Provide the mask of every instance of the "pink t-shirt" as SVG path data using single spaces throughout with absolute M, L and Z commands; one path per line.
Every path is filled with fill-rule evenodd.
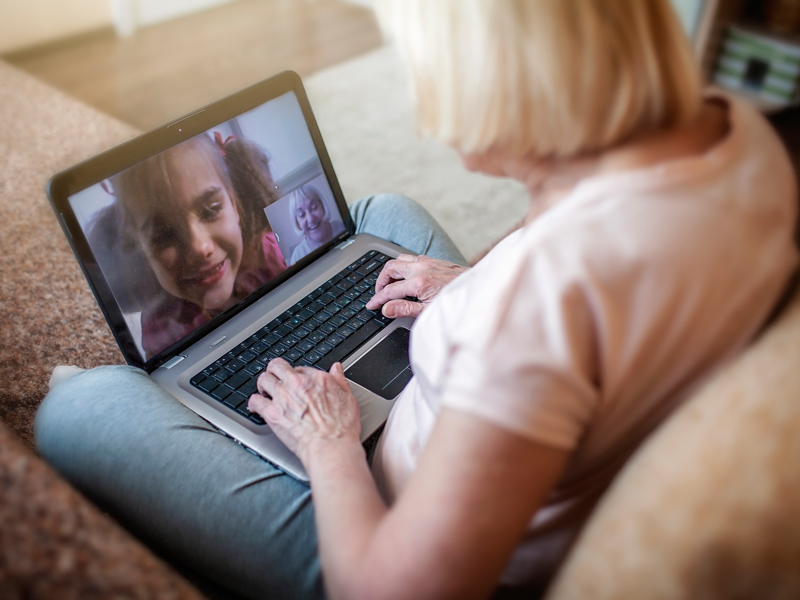
M 750 340 L 768 316 L 798 260 L 793 238 L 797 207 L 797 190 L 792 167 L 779 140 L 760 115 L 736 100 L 729 100 L 730 134 L 706 154 L 647 168 L 584 179 L 568 197 L 521 230 L 508 236 L 474 267 L 445 288 L 413 326 L 410 355 L 415 376 L 395 404 L 373 461 L 373 470 L 382 494 L 391 502 L 406 486 L 442 407 L 464 411 L 537 442 L 573 451 L 567 470 L 534 518 L 503 576 L 504 583 L 544 582 L 556 567 L 604 489 L 638 445 L 709 374 Z

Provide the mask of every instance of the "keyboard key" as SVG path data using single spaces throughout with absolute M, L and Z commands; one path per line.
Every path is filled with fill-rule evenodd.
M 335 301 L 335 305 L 339 306 L 340 308 L 344 308 L 349 306 L 352 302 L 352 300 L 351 299 L 346 297 L 347 296 L 342 296 Z
M 364 255 L 366 256 L 370 258 L 371 258 L 375 257 L 378 253 L 378 251 L 376 250 L 372 250 L 368 252 Z
M 246 364 L 237 359 L 233 359 L 225 365 L 225 368 L 235 373 L 242 370 Z
M 304 322 L 311 318 L 312 318 L 315 313 L 311 311 L 306 308 L 304 308 L 294 316 Z
M 237 359 L 246 364 L 248 364 L 257 358 L 256 354 L 248 350 L 239 355 Z
M 307 297 L 308 299 L 313 300 L 323 293 L 324 292 L 322 292 L 318 290 L 313 290 Z
M 253 377 L 248 373 L 243 371 L 239 373 L 228 379 L 224 384 L 234 390 L 239 388 Z
M 293 336 L 299 339 L 303 339 L 310 334 L 309 324 L 313 322 L 309 322 L 302 327 L 297 329 L 293 334 Z
M 378 312 L 374 318 L 375 321 L 384 326 L 390 323 L 393 319 L 388 317 L 385 317 L 382 313 Z
M 265 338 L 264 338 L 263 342 L 268 346 L 273 346 L 279 342 L 280 342 L 281 338 L 281 337 L 272 332 L 270 335 Z
M 334 346 L 330 345 L 327 343 L 322 343 L 313 350 L 323 356 L 327 354 L 333 350 Z
M 283 326 L 287 327 L 292 330 L 293 330 L 302 325 L 303 321 L 293 316 L 293 317 L 287 320 L 283 325 Z
M 311 365 L 315 364 L 322 359 L 322 355 L 315 351 L 313 351 L 308 353 L 304 356 L 304 360 Z
M 327 293 L 326 293 L 318 297 L 316 301 L 325 306 L 326 306 L 331 303 L 334 302 L 335 298 Z
M 326 322 L 331 316 L 330 314 L 324 311 L 314 316 L 313 322 L 314 321 L 319 325 L 320 325 Z
M 228 354 L 229 355 L 224 355 L 217 360 L 216 363 L 220 365 L 225 365 L 233 358 L 232 356 Z
M 288 336 L 292 331 L 293 330 L 283 324 L 278 326 L 279 327 L 275 329 L 274 333 L 280 337 L 282 338 Z
M 230 408 L 235 409 L 243 403 L 247 401 L 246 397 L 238 392 L 233 392 L 224 400 L 224 404 Z
M 370 320 L 376 316 L 376 312 L 369 310 L 365 308 L 359 312 L 356 316 L 360 319 L 365 322 Z
M 354 284 L 356 284 L 360 282 L 363 278 L 364 277 L 357 273 L 352 273 L 345 279 L 348 281 Z
M 213 364 L 208 367 L 202 371 L 202 375 L 209 376 L 221 368 L 220 365 L 214 364 Z
M 300 359 L 304 354 L 296 348 L 289 350 L 283 355 L 283 358 L 291 362 L 294 362 Z
M 332 304 L 325 308 L 327 309 L 324 311 L 333 316 L 340 312 L 342 309 L 341 307 L 335 304 Z
M 356 272 L 362 275 L 366 276 L 382 266 L 380 262 L 373 260 L 371 260 L 358 269 Z
M 207 379 L 201 382 L 197 386 L 198 388 L 207 393 L 209 393 L 215 389 L 221 384 L 215 379 L 211 378 L 207 378 Z
M 307 340 L 304 340 L 297 345 L 297 350 L 302 354 L 308 352 L 315 348 L 315 344 Z
M 293 335 L 287 337 L 282 340 L 282 345 L 287 346 L 285 347 L 290 348 L 294 346 L 298 343 L 299 339 Z
M 344 337 L 340 336 L 338 333 L 334 333 L 326 339 L 326 343 L 327 343 L 334 347 L 340 344 L 344 341 Z
M 344 291 L 346 291 L 352 287 L 353 287 L 354 283 L 353 282 L 346 279 L 342 280 L 342 281 L 338 282 L 336 287 L 340 288 Z
M 321 326 L 320 326 L 319 330 L 326 334 L 330 334 L 336 331 L 336 327 L 328 323 L 326 323 Z
M 269 355 L 273 357 L 281 357 L 287 352 L 287 348 L 281 345 L 277 345 L 270 349 Z
M 325 306 L 325 305 L 320 303 L 315 300 L 315 301 L 310 304 L 307 306 L 307 310 L 308 310 L 314 314 L 316 314 L 324 310 Z
M 347 291 L 344 295 L 346 297 L 352 300 L 358 300 L 360 297 L 360 293 L 357 289 L 352 289 Z
M 219 386 L 211 392 L 211 396 L 218 400 L 223 401 L 233 393 L 233 390 L 229 389 L 224 386 Z
M 250 351 L 257 355 L 262 355 L 269 349 L 269 345 L 262 342 L 260 342 L 255 344 L 251 347 Z
M 340 313 L 340 315 L 346 319 L 350 319 L 351 318 L 357 314 L 357 311 L 355 311 L 348 307 L 348 308 L 343 309 Z
M 365 321 L 363 321 L 357 317 L 354 317 L 347 322 L 347 327 L 349 327 L 353 329 L 353 330 L 357 330 L 364 326 Z
M 265 364 L 260 361 L 255 361 L 249 365 L 243 370 L 253 376 L 260 374 L 265 368 Z
M 360 330 L 354 333 L 340 345 L 316 363 L 316 366 L 324 370 L 329 370 L 333 363 L 342 361 L 361 345 L 365 341 L 381 329 L 380 325 L 374 321 L 370 321 L 363 326 Z
M 202 382 L 206 379 L 206 377 L 203 373 L 199 373 L 190 379 L 191 386 L 192 385 L 196 387 Z
M 337 315 L 328 320 L 328 324 L 329 323 L 335 327 L 339 327 L 347 322 L 347 319 L 340 315 Z
M 312 344 L 316 344 L 320 343 L 326 339 L 326 335 L 320 331 L 316 331 L 309 335 L 308 339 Z
M 354 331 L 355 330 L 346 326 L 343 326 L 336 331 L 336 335 L 338 335 L 345 339 L 348 338 L 353 335 Z
M 265 425 L 265 422 L 261 416 L 256 413 L 250 413 L 249 417 L 248 418 L 253 422 L 259 425 Z
M 327 291 L 326 294 L 331 296 L 335 298 L 337 298 L 346 292 L 345 291 L 345 290 L 337 286 L 334 286 Z
M 252 378 L 237 390 L 247 397 L 257 392 L 257 387 L 256 378 Z
M 213 375 L 213 378 L 220 382 L 223 382 L 230 378 L 233 374 L 232 372 L 226 369 L 221 369 Z

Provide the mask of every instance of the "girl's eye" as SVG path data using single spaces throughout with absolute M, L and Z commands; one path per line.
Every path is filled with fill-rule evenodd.
M 168 246 L 173 243 L 175 238 L 173 229 L 168 228 L 160 228 L 153 231 L 150 237 L 150 244 L 156 248 L 162 248 Z
M 215 201 L 210 203 L 203 205 L 201 211 L 200 218 L 205 221 L 209 221 L 215 219 L 219 214 L 222 210 L 223 206 L 221 201 Z

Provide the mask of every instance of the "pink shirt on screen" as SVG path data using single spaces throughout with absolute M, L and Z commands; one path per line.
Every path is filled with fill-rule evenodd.
M 157 354 L 210 320 L 209 316 L 197 305 L 191 302 L 168 295 L 142 312 L 142 345 L 148 359 Z M 246 269 L 240 269 L 236 276 L 233 294 L 237 299 L 243 298 L 285 270 L 287 267 L 274 234 L 270 232 L 263 232 L 261 238 L 261 251 L 260 264 Z
M 797 189 L 791 164 L 779 140 L 759 114 L 736 100 L 728 99 L 731 130 L 725 140 L 703 155 L 642 169 L 599 176 L 582 181 L 568 197 L 523 229 L 507 237 L 472 269 L 450 284 L 414 324 L 410 353 L 415 377 L 395 404 L 373 461 L 376 480 L 387 500 L 397 497 L 410 478 L 442 407 L 469 413 L 529 439 L 574 452 L 565 474 L 535 517 L 502 578 L 507 583 L 542 581 L 554 570 L 598 498 L 632 451 L 709 373 L 743 347 L 758 330 L 779 297 L 798 259 L 792 239 L 797 211 Z

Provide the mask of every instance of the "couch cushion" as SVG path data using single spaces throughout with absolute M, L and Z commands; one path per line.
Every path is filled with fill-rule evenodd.
M 720 371 L 646 442 L 614 482 L 573 549 L 546 598 L 550 600 L 632 598 L 684 599 L 691 598 L 800 598 L 800 521 L 797 517 L 800 500 L 800 293 L 777 320 L 746 352 Z

